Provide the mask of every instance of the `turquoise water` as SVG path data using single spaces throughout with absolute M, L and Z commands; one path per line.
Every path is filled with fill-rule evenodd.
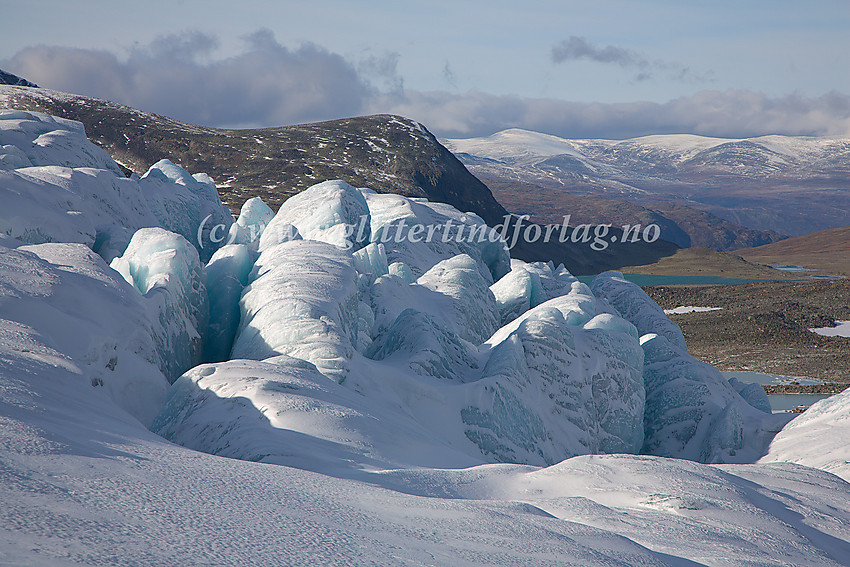
M 679 276 L 657 275 L 629 274 L 624 274 L 624 278 L 640 286 L 673 285 L 735 285 L 758 282 L 763 280 L 735 278 L 729 278 L 714 276 Z M 595 276 L 578 276 L 579 280 L 589 285 Z

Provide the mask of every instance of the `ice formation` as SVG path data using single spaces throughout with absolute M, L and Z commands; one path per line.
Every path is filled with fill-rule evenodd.
M 175 383 L 163 408 L 151 429 L 169 439 L 205 452 L 228 457 L 350 475 L 352 463 L 362 470 L 379 470 L 403 466 L 462 467 L 480 464 L 480 460 L 456 450 L 413 419 L 401 407 L 394 410 L 376 402 L 375 396 L 366 396 L 332 380 L 311 363 L 285 355 L 277 355 L 263 361 L 239 360 L 200 366 L 185 374 Z
M 711 462 L 742 460 L 758 453 L 775 424 L 763 410 L 763 397 L 725 381 L 718 371 L 688 356 L 680 329 L 640 289 L 613 272 L 598 276 L 590 289 L 559 265 L 513 261 L 509 272 L 492 281 L 506 263 L 487 246 L 461 240 L 418 242 L 403 238 L 382 238 L 406 219 L 442 222 L 452 218 L 459 226 L 474 227 L 478 222 L 440 205 L 356 189 L 341 182 L 319 184 L 301 193 L 296 203 L 281 209 L 261 234 L 257 259 L 246 280 L 247 247 L 239 260 L 240 277 L 227 279 L 233 287 L 207 280 L 215 301 L 230 307 L 246 282 L 239 304 L 241 316 L 230 356 L 261 361 L 284 355 L 310 362 L 325 377 L 370 397 L 381 387 L 390 393 L 391 405 L 410 408 L 419 427 L 432 430 L 438 441 L 479 460 L 550 464 L 571 456 L 590 453 L 639 452 Z M 281 239 L 277 227 L 293 227 L 314 239 Z M 353 233 L 357 219 L 369 219 L 368 231 Z M 164 430 L 174 427 L 175 416 L 161 415 Z M 217 355 L 207 360 L 223 360 L 229 333 Z M 379 387 L 373 376 L 389 375 Z M 220 337 L 215 330 L 208 339 L 213 343 Z M 234 315 L 225 327 L 233 329 Z
M 693 358 L 688 352 L 681 331 L 638 286 L 625 280 L 619 272 L 607 272 L 596 276 L 591 287 L 595 294 L 622 313 L 642 333 L 641 342 L 645 354 L 644 377 L 646 397 L 644 453 L 707 462 L 743 462 L 757 458 L 764 449 L 764 440 L 788 418 L 770 415 L 766 397 L 751 388 L 738 387 L 726 380 L 718 370 Z
M 406 408 L 415 418 L 404 427 L 431 432 L 438 446 L 446 445 L 478 462 L 494 461 L 550 464 L 572 455 L 602 452 L 638 452 L 644 442 L 643 354 L 636 329 L 562 267 L 514 261 L 512 271 L 502 276 L 505 282 L 492 283 L 493 270 L 505 265 L 496 254 L 488 265 L 481 247 L 456 242 L 422 243 L 391 240 L 350 245 L 339 237 L 355 218 L 367 218 L 378 236 L 400 219 L 404 211 L 416 210 L 426 219 L 461 219 L 463 215 L 402 197 L 357 190 L 340 183 L 322 184 L 304 191 L 295 207 L 282 208 L 261 235 L 258 257 L 240 299 L 241 318 L 231 357 L 267 361 L 284 355 L 310 363 L 317 372 L 386 406 Z M 491 288 L 524 297 L 512 320 L 500 306 Z M 277 242 L 275 226 L 292 226 L 327 242 L 309 238 Z M 161 431 L 174 431 L 181 418 L 165 409 L 158 421 Z M 267 442 L 262 454 L 278 460 L 291 453 L 284 445 Z M 195 390 L 184 388 L 174 395 L 169 407 L 185 407 Z M 375 447 L 371 459 L 398 467 L 397 457 Z M 403 261 L 388 262 L 398 252 L 418 267 L 419 276 Z M 513 286 L 517 272 L 534 281 L 533 286 Z M 236 423 L 227 430 L 237 436 L 244 435 Z M 343 411 L 364 412 L 362 404 Z M 288 393 L 282 392 L 275 396 L 282 404 Z M 308 216 L 309 210 L 317 211 L 319 221 Z M 267 407 L 266 402 L 253 401 L 256 407 Z M 362 210 L 362 194 L 370 208 Z M 195 443 L 182 435 L 179 442 Z M 467 226 L 478 226 L 473 218 Z
M 182 235 L 197 248 L 202 259 L 206 261 L 226 238 L 233 220 L 228 210 L 222 205 L 212 180 L 204 174 L 194 176 L 167 160 L 158 161 L 140 180 L 137 175 L 128 179 L 108 154 L 86 139 L 83 126 L 79 123 L 34 112 L 0 110 L 0 216 L 0 232 L 28 243 L 61 242 L 83 243 L 101 253 L 108 262 L 123 252 L 133 232 L 142 227 L 162 227 Z
M 338 246 L 311 240 L 294 240 L 263 249 L 251 273 L 250 280 L 240 299 L 241 320 L 231 357 L 261 360 L 284 353 L 311 362 L 327 375 L 339 381 L 344 380 L 349 370 L 348 365 L 357 344 L 359 317 L 356 273 L 351 253 Z M 264 235 L 273 227 L 270 223 Z
M 219 362 L 229 359 L 234 340 L 239 327 L 240 319 L 239 301 L 244 288 L 247 284 L 257 254 L 250 248 L 250 243 L 225 245 L 217 250 L 205 268 L 205 285 L 209 300 L 209 323 L 204 336 L 204 360 L 210 362 Z
M 273 211 L 258 197 L 254 197 L 245 201 L 241 208 L 239 216 L 236 222 L 231 225 L 230 232 L 228 236 L 228 243 L 235 244 L 246 244 L 250 245 L 255 249 L 258 247 L 260 238 L 264 230 L 275 216 Z
M 663 309 L 650 299 L 640 287 L 626 280 L 620 272 L 610 271 L 598 275 L 592 282 L 591 289 L 596 296 L 605 300 L 625 318 L 634 324 L 641 336 L 652 333 L 662 336 L 675 347 L 686 352 L 687 348 L 684 337 L 679 327 L 665 315 Z
M 214 182 L 210 177 L 203 173 L 191 175 L 184 169 L 164 158 L 151 166 L 138 183 L 141 191 L 158 221 L 158 225 L 181 235 L 196 247 L 202 262 L 207 262 L 217 248 L 226 241 L 233 219 L 228 209 L 221 204 Z
M 739 395 L 752 406 L 766 413 L 772 413 L 770 402 L 764 389 L 757 383 L 744 383 L 734 377 L 730 377 L 727 381 Z
M 495 231 L 487 226 L 480 218 L 471 213 L 461 213 L 448 205 L 425 202 L 396 195 L 380 194 L 368 189 L 360 189 L 369 206 L 371 241 L 384 243 L 389 263 L 399 262 L 409 267 L 415 278 L 420 276 L 441 261 L 464 253 L 475 260 L 485 278 L 491 282 L 502 277 L 510 268 L 510 257 L 506 246 Z
M 643 417 L 644 401 L 642 371 L 643 356 L 634 328 L 621 318 L 607 314 L 595 316 L 593 298 L 576 292 L 543 303 L 501 329 L 488 342 L 490 354 L 483 372 L 483 391 L 476 405 L 464 408 L 463 415 L 467 434 L 488 455 L 497 461 L 551 464 L 569 456 L 601 452 L 638 452 L 643 441 Z
M 370 234 L 368 205 L 360 192 L 343 181 L 327 181 L 313 186 L 309 192 L 302 192 L 288 199 L 284 203 L 265 229 L 260 239 L 260 250 L 264 249 L 275 243 L 280 242 L 280 234 L 289 232 L 288 226 L 294 226 L 301 237 L 305 239 L 322 241 L 348 248 L 358 249 L 368 243 Z
M 144 228 L 136 232 L 123 255 L 113 260 L 110 266 L 119 273 L 143 295 L 148 309 L 157 324 L 154 333 L 163 371 L 171 382 L 186 370 L 202 362 L 203 348 L 203 334 L 208 324 L 209 310 L 207 292 L 204 285 L 204 270 L 199 260 L 197 252 L 182 236 L 159 228 Z
M 503 325 L 530 309 L 550 299 L 570 293 L 574 284 L 579 282 L 561 265 L 556 268 L 552 263 L 537 262 L 528 264 L 518 260 L 512 260 L 512 270 L 490 287 L 494 295 L 499 309 L 501 321 Z

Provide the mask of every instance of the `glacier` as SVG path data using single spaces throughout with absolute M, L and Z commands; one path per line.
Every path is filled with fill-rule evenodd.
M 272 209 L 267 205 L 258 197 L 254 197 L 246 200 L 243 204 L 236 222 L 232 224 L 228 233 L 228 244 L 244 244 L 249 245 L 254 249 L 258 248 L 260 238 L 263 232 L 275 215 Z
M 202 261 L 206 262 L 226 239 L 233 221 L 232 215 L 221 203 L 213 181 L 204 174 L 191 175 L 184 169 L 166 160 L 156 163 L 141 177 L 126 177 L 112 158 L 103 150 L 88 140 L 81 124 L 35 112 L 0 110 L 0 216 L 0 233 L 33 244 L 49 242 L 77 242 L 103 252 L 105 260 L 110 261 L 122 253 L 133 233 L 140 228 L 161 227 L 180 234 L 197 249 Z
M 33 113 L 7 111 L 0 115 L 0 403 L 0 560 L 17 565 L 211 564 L 634 565 L 845 564 L 850 551 L 850 516 L 845 478 L 847 457 L 840 440 L 847 411 L 847 393 L 815 405 L 798 419 L 768 413 L 763 391 L 729 380 L 688 354 L 681 331 L 643 292 L 616 272 L 603 273 L 586 286 L 561 266 L 512 260 L 503 241 L 477 217 L 448 206 L 331 181 L 309 188 L 274 214 L 259 198 L 247 201 L 236 221 L 222 208 L 209 178 L 162 160 L 143 177 L 125 177 L 111 158 L 86 140 L 80 124 Z
M 154 334 L 163 371 L 172 383 L 184 371 L 203 362 L 203 335 L 209 320 L 208 296 L 204 284 L 205 277 L 204 270 L 195 248 L 180 235 L 160 228 L 143 228 L 134 234 L 124 254 L 111 262 L 110 266 L 143 295 L 146 307 L 157 324 Z
M 221 362 L 229 359 L 232 348 L 239 326 L 241 318 L 239 302 L 256 260 L 256 254 L 248 243 L 243 244 L 228 244 L 218 249 L 209 260 L 204 271 L 205 287 L 209 300 L 209 315 L 207 329 L 201 329 L 203 336 L 203 360 L 210 362 Z
M 240 319 L 230 358 L 266 361 L 282 355 L 305 361 L 326 377 L 369 398 L 386 398 L 382 405 L 403 408 L 413 418 L 409 428 L 430 431 L 439 445 L 451 447 L 477 462 L 517 462 L 548 465 L 575 455 L 603 452 L 639 452 L 644 440 L 643 354 L 637 330 L 561 266 L 506 261 L 497 254 L 486 255 L 482 250 L 505 250 L 451 240 L 437 244 L 378 239 L 367 243 L 366 235 L 382 234 L 412 210 L 429 220 L 454 218 L 457 226 L 478 227 L 479 221 L 447 208 L 394 195 L 383 195 L 337 182 L 319 184 L 302 192 L 294 205 L 282 208 L 261 233 L 256 260 L 239 299 Z M 501 278 L 515 279 L 514 271 L 535 280 L 524 301 L 528 308 L 503 327 L 504 314 L 491 288 L 501 285 L 492 278 L 507 266 L 513 268 Z M 157 420 L 163 432 L 176 430 L 178 417 L 165 408 Z M 418 462 L 400 463 L 375 447 L 371 458 L 398 466 L 422 466 Z M 311 237 L 280 241 L 278 227 L 291 227 Z M 266 460 L 292 453 L 285 445 L 265 445 Z M 368 219 L 370 229 L 359 241 L 351 229 L 359 219 Z M 189 436 L 173 438 L 201 450 Z M 229 435 L 241 436 L 238 423 L 228 426 Z M 172 400 L 167 407 L 182 407 L 190 401 Z M 363 411 L 352 406 L 342 411 Z M 331 439 L 316 439 L 320 446 Z
M 397 195 L 380 194 L 370 189 L 360 189 L 369 207 L 369 232 L 371 241 L 384 244 L 389 262 L 405 264 L 417 278 L 441 261 L 463 253 L 482 264 L 479 269 L 484 277 L 492 282 L 500 278 L 510 270 L 510 258 L 508 249 L 495 230 L 491 229 L 475 213 L 463 213 L 446 204 L 430 203 Z
M 761 455 L 773 432 L 777 431 L 790 419 L 786 416 L 770 414 L 766 396 L 754 393 L 727 381 L 717 369 L 692 357 L 688 352 L 681 330 L 637 285 L 628 281 L 618 272 L 604 272 L 594 278 L 591 287 L 597 296 L 622 313 L 641 333 L 641 345 L 644 351 L 644 373 L 646 408 L 644 415 L 645 437 L 642 453 L 707 462 L 751 462 Z
M 214 290 L 232 315 L 237 295 L 240 315 L 230 358 L 263 361 L 284 355 L 310 363 L 325 377 L 368 397 L 385 398 L 385 405 L 404 408 L 413 420 L 409 427 L 431 431 L 437 441 L 480 462 L 507 462 L 548 465 L 576 455 L 602 453 L 643 453 L 708 462 L 735 462 L 757 458 L 783 419 L 751 404 L 713 368 L 689 357 L 681 331 L 642 290 L 615 272 L 601 274 L 587 287 L 561 266 L 517 261 L 488 263 L 482 249 L 464 241 L 413 242 L 379 237 L 413 211 L 426 220 L 454 218 L 458 226 L 477 226 L 477 221 L 432 204 L 355 188 L 342 182 L 323 183 L 303 191 L 293 205 L 281 208 L 261 234 L 254 267 L 248 268 L 248 248 L 242 252 L 241 279 L 227 276 L 234 289 Z M 164 413 L 158 417 L 164 431 L 172 431 L 178 418 Z M 265 448 L 269 458 L 289 453 L 285 446 Z M 352 229 L 365 218 L 370 223 L 359 239 Z M 398 466 L 422 466 L 419 462 L 399 463 L 388 455 L 383 462 Z M 296 227 L 284 239 L 276 227 Z M 506 265 L 511 268 L 495 282 L 492 276 Z M 231 424 L 229 434 L 240 435 L 238 424 Z M 189 437 L 178 440 L 200 450 Z M 374 448 L 372 458 L 381 461 L 381 451 Z M 223 360 L 226 346 L 214 360 Z
M 264 229 L 259 244 L 261 250 L 281 241 L 282 236 L 291 232 L 290 226 L 295 227 L 301 238 L 326 242 L 347 248 L 359 249 L 367 243 L 370 235 L 369 228 L 369 209 L 363 194 L 343 181 L 327 181 L 313 186 L 310 193 L 302 192 L 288 199 L 281 206 L 277 213 Z

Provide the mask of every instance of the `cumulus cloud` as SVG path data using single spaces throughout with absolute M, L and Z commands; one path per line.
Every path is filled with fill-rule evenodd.
M 568 137 L 596 137 L 621 138 L 660 133 L 689 133 L 725 137 L 745 137 L 769 134 L 808 135 L 850 135 L 850 96 L 833 92 L 813 99 L 797 95 L 775 98 L 748 91 L 702 91 L 666 102 L 582 103 L 553 99 L 498 96 L 478 91 L 459 93 L 455 91 L 422 92 L 405 88 L 398 71 L 399 54 L 368 55 L 353 62 L 312 43 L 295 48 L 283 47 L 269 30 L 261 30 L 244 38 L 244 51 L 230 58 L 216 58 L 217 38 L 196 31 L 162 37 L 147 45 L 135 47 L 122 57 L 106 51 L 40 46 L 23 49 L 0 67 L 49 88 L 104 98 L 192 123 L 220 127 L 268 127 L 375 113 L 396 113 L 420 121 L 437 135 L 448 137 L 483 136 L 512 126 Z M 636 54 L 576 42 L 562 56 L 576 57 L 583 53 L 618 65 L 641 60 Z M 447 62 L 442 73 L 450 85 L 456 78 Z
M 579 60 L 587 60 L 605 64 L 614 64 L 621 67 L 635 70 L 634 80 L 641 81 L 652 79 L 659 72 L 669 79 L 684 82 L 703 82 L 710 79 L 711 73 L 701 74 L 694 73 L 690 68 L 678 63 L 661 60 L 650 60 L 636 51 L 618 46 L 608 45 L 601 46 L 591 42 L 587 38 L 578 36 L 571 36 L 551 49 L 551 58 L 553 62 L 558 63 Z
M 216 60 L 211 58 L 217 43 L 217 38 L 198 32 L 164 36 L 145 46 L 134 48 L 122 59 L 107 51 L 43 46 L 30 47 L 19 52 L 3 64 L 44 87 L 107 99 L 197 124 L 224 126 L 264 126 L 314 121 L 358 114 L 374 90 L 349 61 L 316 45 L 304 44 L 296 49 L 290 49 L 278 43 L 271 31 L 261 30 L 244 38 L 245 50 L 237 56 Z

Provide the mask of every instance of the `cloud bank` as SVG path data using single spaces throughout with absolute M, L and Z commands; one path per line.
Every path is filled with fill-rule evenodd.
M 278 43 L 270 30 L 261 30 L 245 38 L 245 50 L 237 56 L 220 60 L 209 60 L 218 42 L 214 37 L 198 32 L 160 37 L 147 46 L 133 49 L 124 60 L 107 51 L 41 46 L 26 48 L 2 64 L 27 76 L 42 79 L 41 86 L 106 99 L 196 124 L 215 126 L 266 126 L 305 122 L 358 114 L 373 94 L 373 88 L 347 60 L 314 44 L 304 44 L 292 51 Z
M 460 95 L 440 92 L 430 93 L 407 92 L 404 99 L 374 103 L 373 110 L 383 109 L 415 118 L 446 137 L 465 137 L 486 135 L 507 128 L 516 127 L 548 133 L 568 138 L 608 138 L 617 139 L 663 133 L 689 133 L 717 137 L 740 138 L 772 134 L 850 136 L 850 96 L 834 92 L 815 98 L 806 98 L 794 95 L 774 99 L 751 91 L 728 90 L 724 91 L 702 91 L 664 103 L 644 102 L 622 103 L 581 103 L 552 99 L 526 99 L 515 97 L 500 97 L 478 92 L 471 92 Z
M 280 44 L 269 30 L 261 30 L 245 38 L 245 49 L 237 56 L 216 60 L 217 38 L 198 32 L 161 37 L 148 45 L 132 49 L 123 58 L 106 51 L 44 46 L 24 48 L 0 67 L 48 88 L 103 98 L 195 124 L 223 127 L 269 127 L 375 113 L 396 113 L 418 120 L 439 136 L 452 137 L 480 136 L 514 126 L 570 138 L 621 138 L 660 133 L 686 133 L 733 138 L 773 134 L 800 135 L 850 135 L 850 95 L 834 92 L 810 98 L 794 95 L 774 99 L 756 92 L 736 90 L 705 90 L 666 102 L 582 103 L 554 99 L 499 96 L 481 92 L 423 92 L 407 89 L 397 71 L 398 54 L 372 55 L 360 61 L 350 61 L 319 46 L 306 43 L 293 50 Z M 639 69 L 644 64 L 651 70 L 657 68 L 634 52 L 611 46 L 597 46 L 581 38 L 569 39 L 553 52 L 553 60 L 582 58 Z M 455 76 L 446 64 L 447 80 Z

